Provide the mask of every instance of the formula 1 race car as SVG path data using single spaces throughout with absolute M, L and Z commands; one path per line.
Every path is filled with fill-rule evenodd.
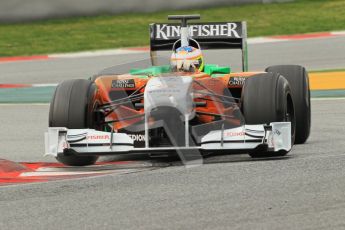
M 272 66 L 261 72 L 248 72 L 247 55 L 246 22 L 206 23 L 187 24 L 189 20 L 199 19 L 200 15 L 177 15 L 167 17 L 172 20 L 180 20 L 182 24 L 150 24 L 150 59 L 112 67 L 102 71 L 88 80 L 84 79 L 68 80 L 58 85 L 51 101 L 49 115 L 49 128 L 45 136 L 45 150 L 47 155 L 51 155 L 64 164 L 77 166 L 94 164 L 100 155 L 139 153 L 149 154 L 164 154 L 177 153 L 184 162 L 201 158 L 204 154 L 221 153 L 247 153 L 252 157 L 261 157 L 284 156 L 291 150 L 292 145 L 304 143 L 309 136 L 311 123 L 310 96 L 308 74 L 304 67 L 293 65 Z M 242 72 L 232 72 L 230 67 L 204 63 L 201 51 L 208 49 L 240 49 L 242 53 Z M 156 51 L 172 51 L 172 56 L 159 56 Z

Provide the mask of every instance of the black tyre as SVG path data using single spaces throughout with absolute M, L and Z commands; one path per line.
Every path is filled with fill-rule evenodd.
M 310 93 L 308 73 L 304 67 L 295 65 L 280 65 L 278 66 L 272 66 L 267 68 L 265 72 L 271 72 L 278 73 L 284 76 L 288 80 L 290 87 L 293 101 L 295 109 L 296 125 L 296 129 L 295 144 L 301 144 L 306 142 L 310 134 L 311 122 L 311 114 Z
M 276 73 L 264 73 L 248 78 L 242 90 L 242 111 L 247 125 L 248 124 L 264 124 L 272 122 L 276 122 L 291 121 L 291 143 L 293 143 L 295 136 L 295 121 L 294 108 L 290 89 L 288 81 L 282 76 Z M 273 152 L 269 152 L 264 149 L 259 148 L 254 151 L 249 153 L 251 157 L 260 157 L 283 156 L 287 154 L 287 151 Z
M 93 124 L 91 114 L 94 105 L 92 104 L 96 89 L 95 85 L 91 81 L 82 79 L 76 79 L 74 80 L 70 80 L 64 81 L 58 85 L 56 89 L 50 104 L 49 119 L 49 127 L 64 127 L 74 129 L 92 128 Z M 73 166 L 81 166 L 94 164 L 98 158 L 97 156 L 77 156 L 70 152 L 70 154 L 63 155 L 59 155 L 55 158 L 63 164 Z

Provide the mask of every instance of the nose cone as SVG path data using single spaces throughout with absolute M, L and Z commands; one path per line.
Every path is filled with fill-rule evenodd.
M 144 96 L 144 104 L 145 112 L 148 116 L 152 110 L 161 107 L 169 107 L 174 108 L 184 115 L 191 114 L 194 110 L 192 87 L 193 79 L 189 76 L 171 76 L 169 77 L 155 77 L 150 79 L 147 84 L 145 89 Z

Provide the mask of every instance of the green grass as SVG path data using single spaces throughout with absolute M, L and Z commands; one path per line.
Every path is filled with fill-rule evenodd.
M 0 56 L 8 56 L 41 54 L 65 52 L 100 49 L 105 49 L 129 46 L 143 46 L 149 44 L 148 28 L 148 24 L 154 22 L 166 22 L 167 14 L 183 14 L 200 13 L 203 21 L 231 21 L 246 20 L 248 23 L 248 30 L 249 36 L 280 35 L 311 32 L 341 30 L 345 29 L 345 0 L 296 0 L 295 2 L 278 4 L 259 4 L 183 11 L 167 11 L 158 13 L 136 14 L 126 14 L 114 16 L 107 15 L 94 17 L 84 17 L 12 24 L 0 24 Z

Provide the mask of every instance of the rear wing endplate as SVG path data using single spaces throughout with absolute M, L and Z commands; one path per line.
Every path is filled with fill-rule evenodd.
M 196 40 L 202 49 L 242 49 L 242 67 L 243 71 L 248 71 L 247 42 L 247 29 L 246 22 L 242 22 L 223 22 L 201 23 L 193 23 L 188 25 L 189 29 L 189 37 Z M 171 23 L 160 24 L 154 23 L 150 25 L 150 52 L 152 64 L 156 64 L 156 51 L 165 51 L 172 50 L 175 42 L 177 42 L 180 38 L 180 24 Z

